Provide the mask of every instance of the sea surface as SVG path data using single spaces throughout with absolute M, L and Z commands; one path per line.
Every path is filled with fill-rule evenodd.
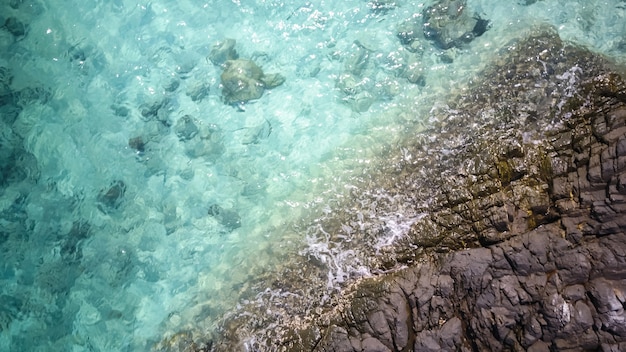
M 371 192 L 354 186 L 389 153 L 402 153 L 402 142 L 428 127 L 430 110 L 445 108 L 446 97 L 467 87 L 475 76 L 524 31 L 539 25 L 553 26 L 563 39 L 626 64 L 626 1 L 551 0 L 525 1 L 468 0 L 463 10 L 489 22 L 487 31 L 468 43 L 445 51 L 422 37 L 410 48 L 398 38 L 398 28 L 410 21 L 422 24 L 424 11 L 436 1 L 252 0 L 196 1 L 192 0 L 112 1 L 5 0 L 0 8 L 0 155 L 0 351 L 148 351 L 163 338 L 192 327 L 209 332 L 216 328 L 222 316 L 235 309 L 257 280 L 279 270 L 282 265 L 307 261 L 314 257 L 330 259 L 327 290 L 336 292 L 349 280 L 372 275 L 366 260 L 349 253 L 330 253 L 327 243 L 309 235 L 308 226 L 322 228 L 317 218 L 326 218 L 354 192 Z M 223 68 L 209 60 L 213 48 L 231 38 L 239 58 L 252 60 L 267 74 L 280 73 L 286 80 L 254 101 L 225 104 L 220 79 Z M 390 245 L 407 231 L 415 217 L 398 215 L 390 222 L 392 229 L 374 240 L 378 248 Z M 375 250 L 359 252 L 359 256 L 376 255 Z

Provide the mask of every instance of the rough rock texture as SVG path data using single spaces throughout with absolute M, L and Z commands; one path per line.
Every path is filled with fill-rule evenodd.
M 472 101 L 482 103 L 481 108 L 453 114 L 435 128 L 442 139 L 458 139 L 458 144 L 445 156 L 434 157 L 431 153 L 425 166 L 440 173 L 429 189 L 439 199 L 430 204 L 431 212 L 414 225 L 404 244 L 434 249 L 430 251 L 406 251 L 400 260 L 413 264 L 407 269 L 360 284 L 350 296 L 349 303 L 337 311 L 329 321 L 294 335 L 299 337 L 284 345 L 286 350 L 335 351 L 349 351 L 530 350 L 534 351 L 575 350 L 626 350 L 626 182 L 626 85 L 619 75 L 602 70 L 603 63 L 582 50 L 564 45 L 555 36 L 537 36 L 520 43 L 520 47 L 536 49 L 548 45 L 551 49 L 532 63 L 511 56 L 489 71 L 485 92 L 459 98 L 455 110 Z M 462 136 L 450 126 L 460 122 L 483 126 Z M 512 82 L 532 82 L 541 89 L 502 89 Z M 511 122 L 506 119 L 520 119 L 519 130 L 505 129 Z M 441 254 L 432 253 L 477 246 L 471 249 Z M 433 150 L 436 143 L 427 143 L 425 150 Z M 481 121 L 486 115 L 493 122 Z
M 470 13 L 466 9 L 466 1 L 462 0 L 441 0 L 424 11 L 424 22 L 423 31 L 425 38 L 433 41 L 438 48 L 447 49 L 460 46 L 464 43 L 470 43 L 474 38 L 483 34 L 488 28 L 488 21 Z
M 219 66 L 223 65 L 226 61 L 231 60 L 235 60 L 239 58 L 239 56 L 235 48 L 236 40 L 227 38 L 223 41 L 215 45 L 212 49 L 208 57 L 208 58 L 214 65 Z
M 584 244 L 575 244 L 563 238 L 561 224 L 553 223 L 539 228 L 509 241 L 489 247 L 457 252 L 447 256 L 437 257 L 406 270 L 360 287 L 354 297 L 349 308 L 342 312 L 341 318 L 324 328 L 322 339 L 315 346 L 314 351 L 431 351 L 452 350 L 475 351 L 527 350 L 540 351 L 563 350 L 624 350 L 626 346 L 626 315 L 624 311 L 626 287 L 626 242 L 622 234 L 586 238 Z
M 445 109 L 433 109 L 431 130 L 408 141 L 402 156 L 388 156 L 389 164 L 358 189 L 385 188 L 385 197 L 362 191 L 349 201 L 356 203 L 345 213 L 335 213 L 324 229 L 331 239 L 350 237 L 354 249 L 367 246 L 367 239 L 389 229 L 382 215 L 358 220 L 368 224 L 360 230 L 347 230 L 371 205 L 366 198 L 375 198 L 377 209 L 416 214 L 408 234 L 393 249 L 381 250 L 369 265 L 378 267 L 383 274 L 357 282 L 332 301 L 316 302 L 312 281 L 319 272 L 311 262 L 287 271 L 273 285 L 283 291 L 299 293 L 280 297 L 277 305 L 263 305 L 252 319 L 248 313 L 234 316 L 222 326 L 220 337 L 202 348 L 220 351 L 247 350 L 314 351 L 483 351 L 626 350 L 626 169 L 626 83 L 605 60 L 582 49 L 563 43 L 552 31 L 542 29 L 522 40 L 510 44 L 471 90 L 452 93 Z M 304 279 L 310 289 L 301 288 Z
M 278 86 L 284 83 L 284 77 L 279 74 L 270 74 L 266 75 L 253 61 L 245 59 L 227 60 L 223 65 L 225 69 L 221 75 L 221 83 L 223 87 L 222 94 L 224 101 L 228 104 L 233 104 L 258 99 L 263 95 L 265 89 L 270 89 Z

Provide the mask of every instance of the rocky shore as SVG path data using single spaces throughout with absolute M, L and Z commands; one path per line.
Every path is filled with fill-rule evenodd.
M 180 350 L 365 351 L 509 351 L 626 350 L 626 154 L 626 84 L 620 75 L 624 71 L 584 49 L 563 42 L 552 29 L 539 28 L 503 49 L 500 57 L 467 89 L 451 95 L 445 108 L 433 108 L 429 130 L 408 139 L 400 156 L 391 151 L 386 164 L 353 194 L 351 211 L 334 213 L 325 229 L 334 239 L 351 231 L 341 224 L 354 224 L 374 196 L 365 189 L 385 188 L 387 197 L 377 201 L 378 218 L 372 217 L 367 228 L 349 233 L 353 247 L 366 245 L 368 236 L 388 230 L 382 215 L 397 212 L 411 213 L 411 229 L 392 246 L 380 249 L 367 265 L 377 268 L 378 275 L 361 279 L 329 300 L 314 299 L 316 290 L 322 289 L 329 263 L 307 263 L 297 270 L 288 270 L 271 285 L 293 293 L 259 307 L 256 313 L 232 315 L 224 322 L 218 337 L 204 338 L 183 334 L 168 340 L 167 346 Z

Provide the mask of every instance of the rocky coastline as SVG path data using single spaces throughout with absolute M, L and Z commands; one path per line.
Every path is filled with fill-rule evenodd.
M 391 156 L 371 182 L 411 204 L 410 213 L 419 214 L 406 235 L 371 259 L 381 274 L 359 280 L 330 301 L 313 302 L 299 298 L 283 299 L 279 306 L 263 306 L 268 314 L 233 315 L 225 321 L 218 336 L 198 338 L 197 334 L 182 334 L 167 343 L 181 350 L 372 351 L 431 351 L 448 350 L 541 351 L 596 350 L 617 351 L 626 349 L 626 215 L 626 87 L 622 69 L 584 49 L 563 42 L 551 28 L 536 28 L 522 39 L 510 44 L 469 89 L 449 98 L 446 109 L 433 109 L 429 129 L 407 141 L 402 156 Z M 315 286 L 315 270 L 287 271 L 276 287 L 295 280 Z M 350 214 L 333 214 L 345 217 L 336 223 L 350 223 Z M 362 232 L 384 231 L 384 223 Z M 342 233 L 339 224 L 325 229 Z M 269 314 L 270 310 L 285 313 L 288 317 Z M 398 206 L 381 202 L 379 208 Z

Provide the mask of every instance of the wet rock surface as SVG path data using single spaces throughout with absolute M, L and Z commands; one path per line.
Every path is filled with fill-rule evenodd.
M 368 265 L 378 269 L 379 275 L 361 280 L 330 300 L 321 297 L 330 264 L 313 260 L 296 268 L 286 269 L 281 278 L 270 283 L 279 300 L 260 300 L 257 313 L 252 305 L 245 310 L 254 314 L 231 315 L 221 326 L 220 336 L 202 345 L 213 350 L 347 351 L 530 350 L 536 351 L 573 350 L 626 350 L 626 235 L 626 83 L 605 60 L 585 50 L 562 42 L 550 29 L 538 29 L 525 38 L 510 44 L 470 90 L 451 93 L 446 107 L 432 109 L 431 128 L 407 141 L 401 156 L 388 155 L 389 165 L 380 166 L 379 175 L 359 186 L 360 190 L 385 188 L 385 199 L 372 192 L 353 193 L 351 209 L 333 214 L 323 229 L 332 239 L 351 237 L 342 251 L 368 246 L 367 239 L 390 229 L 388 213 L 402 212 L 412 219 L 409 232 L 391 247 L 380 247 Z M 366 219 L 362 215 L 374 199 L 377 209 Z

